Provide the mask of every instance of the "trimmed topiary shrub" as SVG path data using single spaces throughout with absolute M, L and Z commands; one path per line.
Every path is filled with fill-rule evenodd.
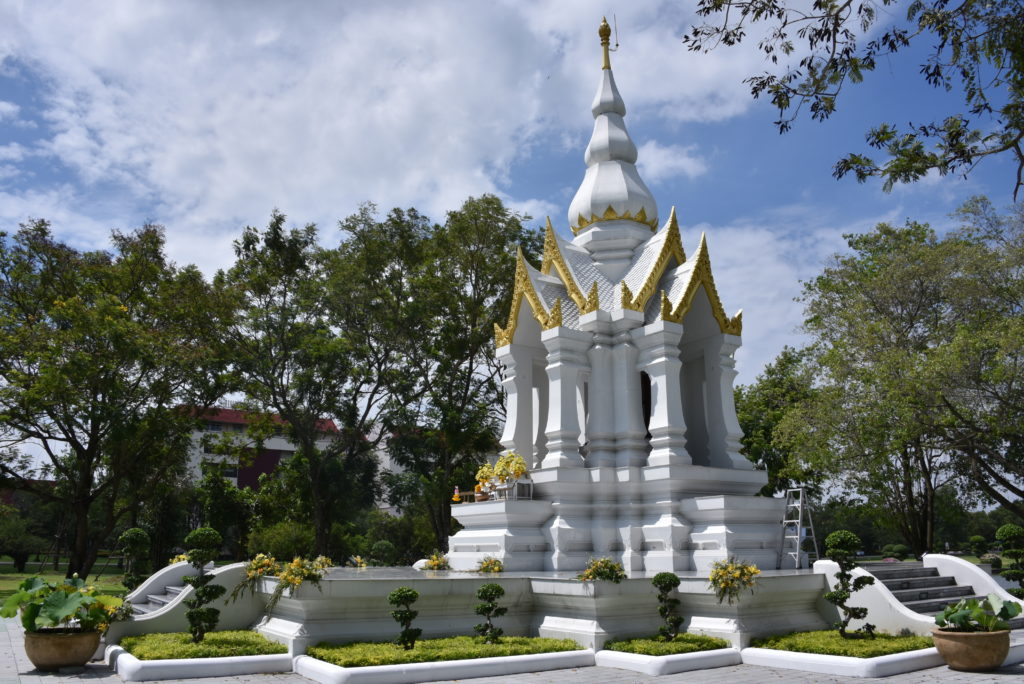
M 662 639 L 669 642 L 674 640 L 679 633 L 683 618 L 675 613 L 680 603 L 679 599 L 669 597 L 670 593 L 679 586 L 681 579 L 672 572 L 661 572 L 652 577 L 652 585 L 659 591 L 657 596 L 659 604 L 658 612 L 665 623 L 658 631 Z
M 397 557 L 397 550 L 394 544 L 387 540 L 382 540 L 375 541 L 370 550 L 370 555 L 372 559 L 385 566 L 393 566 Z
M 273 525 L 257 529 L 250 535 L 247 546 L 250 554 L 254 556 L 261 553 L 284 560 L 300 557 L 311 557 L 315 543 L 313 527 L 309 525 L 291 521 L 283 521 Z
M 1003 546 L 1002 556 L 1011 562 L 1001 572 L 1002 577 L 1012 582 L 1016 582 L 1021 586 L 1007 590 L 1017 598 L 1024 598 L 1024 528 L 1015 524 L 1005 524 L 996 531 L 996 538 Z
M 394 642 L 408 650 L 413 650 L 416 641 L 422 633 L 421 629 L 411 627 L 412 621 L 418 616 L 418 611 L 412 610 L 411 605 L 419 598 L 419 593 L 412 588 L 403 586 L 392 591 L 388 597 L 389 603 L 396 608 L 391 611 L 391 616 L 403 628 Z
M 189 623 L 193 643 L 202 642 L 206 633 L 214 630 L 219 620 L 220 611 L 207 605 L 220 597 L 226 592 L 226 587 L 209 584 L 213 579 L 212 575 L 204 572 L 204 567 L 218 557 L 223 540 L 217 531 L 209 527 L 200 527 L 187 535 L 184 542 L 188 550 L 187 554 L 190 564 L 197 569 L 199 575 L 183 577 L 183 581 L 195 588 L 192 596 L 184 601 L 187 607 L 186 618 Z
M 824 594 L 823 598 L 837 607 L 844 618 L 836 625 L 840 636 L 844 638 L 864 637 L 873 638 L 875 627 L 867 622 L 860 628 L 852 632 L 846 631 L 852 619 L 866 619 L 868 611 L 866 607 L 847 606 L 852 594 L 864 587 L 874 583 L 874 577 L 869 575 L 853 578 L 852 571 L 856 566 L 856 552 L 862 544 L 858 536 L 847 530 L 838 530 L 828 535 L 825 541 L 827 557 L 837 563 L 839 570 L 836 576 L 837 586 Z
M 501 617 L 507 613 L 507 607 L 499 607 L 496 600 L 504 596 L 504 590 L 499 584 L 489 583 L 481 586 L 477 592 L 477 597 L 481 602 L 475 608 L 476 614 L 482 616 L 486 622 L 474 626 L 475 631 L 483 638 L 484 643 L 491 644 L 499 643 L 503 630 L 493 625 L 492 618 Z

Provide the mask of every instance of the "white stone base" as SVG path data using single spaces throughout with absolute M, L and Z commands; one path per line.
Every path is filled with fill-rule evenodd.
M 656 676 L 742 664 L 740 652 L 737 648 L 724 648 L 707 651 L 663 656 L 652 656 L 606 650 L 598 651 L 595 656 L 595 665 L 630 670 Z
M 118 645 L 106 647 L 105 662 L 126 682 L 235 676 L 255 674 L 292 672 L 292 657 L 287 653 L 282 654 L 209 658 L 151 660 L 141 660 L 132 655 Z
M 419 682 L 507 675 L 571 668 L 594 666 L 594 650 L 575 651 L 489 658 L 379 666 L 344 668 L 307 656 L 297 656 L 294 660 L 294 672 L 322 684 L 402 684 Z

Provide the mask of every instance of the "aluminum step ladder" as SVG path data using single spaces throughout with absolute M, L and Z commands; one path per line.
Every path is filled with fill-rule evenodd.
M 811 504 L 807 494 L 803 488 L 791 488 L 786 490 L 786 499 L 777 559 L 777 570 L 782 568 L 784 558 L 792 558 L 794 568 L 799 569 L 803 567 L 803 558 L 802 547 L 807 546 L 806 554 L 809 568 L 819 558 L 818 549 L 810 508 Z

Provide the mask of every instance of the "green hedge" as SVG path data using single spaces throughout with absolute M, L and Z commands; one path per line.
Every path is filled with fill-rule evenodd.
M 606 643 L 604 648 L 608 650 L 646 655 L 655 656 L 671 655 L 727 648 L 731 646 L 729 642 L 723 639 L 701 635 L 683 633 L 677 635 L 673 641 L 669 642 L 656 638 L 640 638 Z
M 120 643 L 123 648 L 138 659 L 145 660 L 195 658 L 278 654 L 287 653 L 287 646 L 273 642 L 254 632 L 242 630 L 209 632 L 201 643 L 193 643 L 190 633 L 156 633 L 138 636 L 124 637 Z
M 486 644 L 474 637 L 460 636 L 448 638 L 418 640 L 412 650 L 406 650 L 392 642 L 372 643 L 361 642 L 338 645 L 321 643 L 307 650 L 308 655 L 342 667 L 354 667 L 481 658 L 579 650 L 580 646 L 571 639 L 561 639 L 518 637 L 503 636 L 499 644 Z
M 843 639 L 835 630 L 800 632 L 785 635 L 756 639 L 750 644 L 755 647 L 797 652 L 867 658 L 928 648 L 933 646 L 931 637 L 921 636 L 896 636 L 884 634 L 876 634 L 874 638 L 857 638 Z

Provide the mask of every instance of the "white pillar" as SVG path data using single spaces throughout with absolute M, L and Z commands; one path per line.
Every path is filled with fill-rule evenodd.
M 705 367 L 707 394 L 707 418 L 709 437 L 709 458 L 711 467 L 752 469 L 753 465 L 740 453 L 742 432 L 736 415 L 733 392 L 733 383 L 737 374 L 733 354 L 742 342 L 738 336 L 722 334 L 709 339 L 705 347 Z
M 580 429 L 577 402 L 577 382 L 580 372 L 589 366 L 586 355 L 592 339 L 591 334 L 560 327 L 542 332 L 542 341 L 548 351 L 548 364 L 546 368 L 549 383 L 547 429 L 547 453 L 542 464 L 544 468 L 559 467 L 579 467 L 583 465 L 579 450 Z
M 686 426 L 683 411 L 681 376 L 682 364 L 680 358 L 679 343 L 684 331 L 681 324 L 660 320 L 633 332 L 640 354 L 637 367 L 647 373 L 651 382 L 651 413 L 649 427 L 651 451 L 648 458 L 648 466 L 677 465 L 691 465 L 691 459 L 686 450 Z
M 601 333 L 593 333 L 593 344 L 587 352 L 591 368 L 588 398 L 588 417 L 587 422 L 588 452 L 586 463 L 588 467 L 615 466 L 614 433 L 612 353 L 611 336 Z
M 534 452 L 533 435 L 533 361 L 534 351 L 522 345 L 510 344 L 497 350 L 497 358 L 505 368 L 502 384 L 506 394 L 506 420 L 501 442 L 506 451 L 514 450 L 531 464 Z
M 616 438 L 616 466 L 621 467 L 631 466 L 640 467 L 646 465 L 648 445 L 645 438 L 647 431 L 643 420 L 640 375 L 637 367 L 638 351 L 629 332 L 643 323 L 643 313 L 629 310 L 623 310 L 613 313 L 613 328 L 616 333 L 613 338 L 612 360 L 614 421 Z
M 535 350 L 532 369 L 533 369 L 534 410 L 532 439 L 534 444 L 534 461 L 531 465 L 531 469 L 540 467 L 547 454 L 547 438 L 545 433 L 547 428 L 547 420 L 549 408 L 548 395 L 549 384 L 545 370 L 546 360 L 546 353 L 542 352 L 538 357 Z

